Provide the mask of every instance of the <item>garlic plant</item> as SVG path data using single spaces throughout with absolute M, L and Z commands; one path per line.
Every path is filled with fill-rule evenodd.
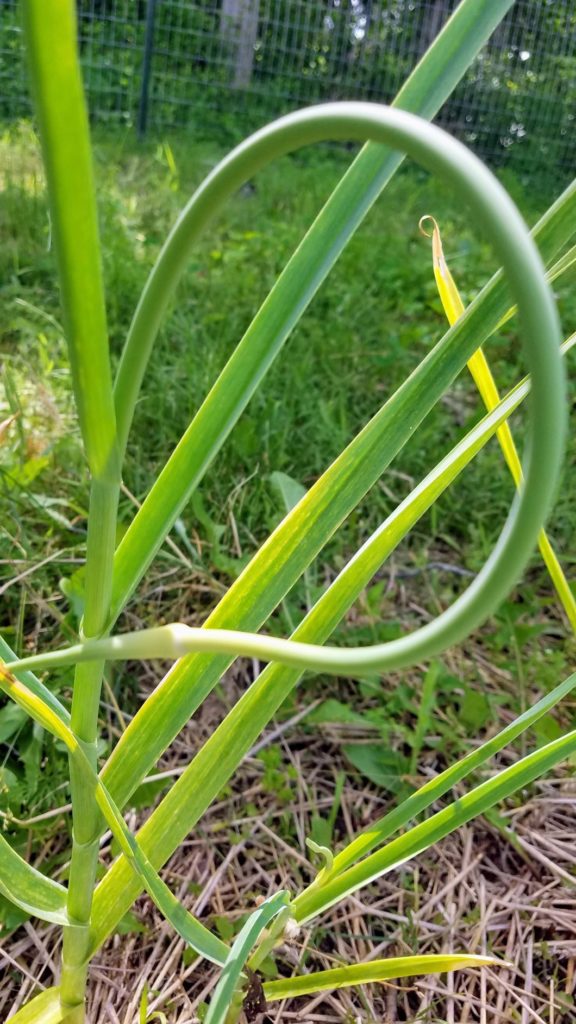
M 12 1017 L 14 1024 L 84 1022 L 89 961 L 143 889 L 194 951 L 221 968 L 206 1024 L 238 1020 L 251 973 L 291 922 L 307 923 L 355 890 L 402 864 L 576 752 L 576 731 L 539 748 L 426 818 L 423 812 L 556 705 L 576 684 L 573 675 L 507 727 L 432 780 L 333 855 L 303 893 L 277 892 L 252 912 L 231 948 L 185 910 L 157 873 L 193 828 L 307 668 L 349 676 L 412 665 L 457 644 L 488 617 L 517 581 L 539 539 L 558 479 L 565 427 L 563 358 L 574 345 L 574 336 L 562 344 L 547 274 L 560 274 L 570 262 L 560 255 L 576 231 L 576 188 L 571 185 L 530 232 L 497 180 L 466 148 L 429 122 L 511 5 L 512 0 L 464 0 L 389 108 L 360 102 L 317 106 L 282 118 L 247 139 L 213 170 L 187 204 L 159 254 L 133 318 L 114 382 L 111 370 L 87 117 L 76 48 L 74 0 L 21 0 L 36 112 L 42 144 L 75 397 L 91 487 L 87 540 L 85 611 L 79 643 L 19 660 L 1 640 L 0 688 L 69 750 L 73 840 L 66 888 L 29 866 L 0 835 L 0 890 L 20 907 L 64 929 L 61 979 Z M 185 505 L 339 254 L 406 154 L 440 178 L 487 234 L 503 266 L 401 387 L 392 395 L 273 532 L 200 630 L 178 623 L 127 634 L 114 632 L 114 625 Z M 272 159 L 314 142 L 346 139 L 366 143 L 280 276 L 116 548 L 116 518 L 123 460 L 135 406 L 155 338 L 197 238 L 234 192 Z M 496 433 L 501 437 L 509 417 L 529 396 L 530 442 L 517 497 L 496 548 L 471 586 L 449 609 L 414 633 L 363 649 L 326 646 L 333 630 L 397 544 Z M 442 459 L 360 548 L 287 640 L 259 632 L 278 604 L 508 312 L 508 287 L 517 305 L 530 375 L 500 401 L 494 394 L 487 415 Z M 121 808 L 239 654 L 269 663 L 206 742 L 136 836 L 127 829 Z M 103 666 L 108 659 L 172 658 L 174 665 L 139 709 L 102 768 L 97 763 L 97 724 Z M 456 952 L 450 955 L 393 958 L 262 983 L 261 994 L 267 1001 L 348 985 L 480 965 L 490 959 Z M 38 674 L 63 665 L 76 666 L 71 707 L 61 704 Z M 100 838 L 109 827 L 122 851 L 97 885 L 95 880 Z

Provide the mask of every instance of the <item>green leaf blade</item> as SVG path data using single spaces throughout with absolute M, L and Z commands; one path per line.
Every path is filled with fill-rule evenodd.
M 28 1003 L 14 1015 L 9 1018 L 7 1024 L 61 1024 L 69 1013 L 69 1009 L 65 1009 L 60 1005 L 60 987 L 52 987 L 42 992 Z
M 210 804 L 269 720 L 301 677 L 301 671 L 276 664 L 268 666 L 210 738 L 140 832 L 140 839 L 153 863 L 162 864 Z M 295 639 L 319 643 L 324 642 L 364 587 L 409 529 L 495 432 L 499 424 L 528 394 L 528 382 L 524 382 L 505 398 L 498 409 L 484 418 L 395 511 L 365 544 L 307 616 L 294 634 Z M 120 858 L 96 890 L 94 909 L 94 945 L 99 945 L 137 894 L 137 888 L 127 864 Z M 125 786 L 132 767 L 142 755 L 141 747 L 128 746 L 124 760 L 117 760 L 115 770 L 111 771 L 112 759 L 103 770 L 103 777 L 115 790 L 118 785 Z M 199 672 L 188 700 L 197 699 L 215 665 L 226 660 L 197 655 L 194 664 L 203 666 L 204 679 Z M 161 685 L 149 699 L 156 708 L 155 728 L 171 705 L 171 690 Z M 563 345 L 566 353 L 576 342 L 575 336 Z
M 288 893 L 281 891 L 268 898 L 257 910 L 253 912 L 243 926 L 230 951 L 211 1001 L 205 1024 L 225 1024 L 228 1011 L 237 992 L 242 972 L 248 960 L 253 946 L 268 924 L 289 906 Z
M 463 824 L 478 816 L 530 783 L 576 751 L 576 730 L 535 751 L 480 785 L 395 840 L 316 890 L 310 888 L 299 895 L 293 903 L 295 918 L 301 922 L 308 921 L 352 892 L 400 866 L 437 843 Z
M 289 262 L 245 336 L 246 343 L 253 347 L 259 333 L 268 336 L 275 344 L 282 344 L 325 278 L 359 225 L 404 159 L 403 155 L 377 143 L 367 143 L 337 187 Z M 402 87 L 392 105 L 430 119 L 436 114 L 461 79 L 472 62 L 512 5 L 513 0 L 463 0 Z M 117 375 L 115 394 L 121 450 L 125 446 L 140 386 L 161 320 L 186 264 L 196 233 L 180 229 L 184 215 L 174 230 L 175 242 L 168 240 L 146 285 L 132 323 Z
M 60 3 L 47 19 L 45 0 L 24 0 L 22 7 L 28 61 L 46 172 L 67 340 L 72 370 L 75 397 L 85 449 L 92 474 L 97 479 L 118 480 L 116 431 L 96 206 L 87 112 L 79 68 L 75 59 L 77 27 L 74 5 Z
M 30 915 L 54 924 L 65 925 L 70 924 L 66 909 L 67 891 L 65 887 L 53 881 L 25 861 L 10 845 L 0 832 L 0 892 L 13 903 Z
M 19 676 L 30 691 L 36 695 L 42 701 L 66 724 L 70 724 L 70 715 L 68 711 L 61 703 L 55 695 L 31 672 L 25 672 Z M 11 663 L 17 660 L 16 655 L 0 634 L 0 666 L 3 662 L 9 669 Z
M 335 856 L 333 873 L 340 874 L 433 804 L 472 772 L 478 769 L 497 753 L 513 742 L 521 734 L 532 727 L 572 691 L 576 685 L 576 672 L 493 737 L 449 767 L 372 825 Z

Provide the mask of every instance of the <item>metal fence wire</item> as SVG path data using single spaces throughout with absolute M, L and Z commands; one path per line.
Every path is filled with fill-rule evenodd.
M 326 100 L 361 99 L 389 102 L 457 5 L 453 0 L 125 0 L 78 0 L 80 51 L 93 121 L 139 127 L 140 132 L 185 127 L 200 136 L 248 131 L 293 108 Z M 570 177 L 576 152 L 576 0 L 518 0 L 436 119 L 495 167 L 511 166 L 533 175 Z M 0 117 L 12 119 L 29 113 L 17 0 L 0 0 Z

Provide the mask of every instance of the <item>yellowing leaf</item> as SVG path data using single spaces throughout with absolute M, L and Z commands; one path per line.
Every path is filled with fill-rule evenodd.
M 432 245 L 434 274 L 440 299 L 449 324 L 453 325 L 465 312 L 465 307 L 446 261 L 438 224 L 434 217 L 426 215 L 420 219 L 419 226 L 422 233 L 429 237 L 423 225 L 427 222 L 432 223 Z M 540 552 L 560 601 L 572 628 L 576 633 L 576 601 L 551 543 L 545 531 L 541 530 L 538 543 Z M 487 410 L 492 411 L 500 401 L 498 389 L 483 349 L 479 347 L 469 360 L 467 365 Z M 520 486 L 523 478 L 521 461 L 508 423 L 504 422 L 498 429 L 497 437 L 516 487 Z
M 503 963 L 490 957 L 461 954 L 432 954 L 421 956 L 406 956 L 355 964 L 265 983 L 263 987 L 265 996 L 268 1002 L 316 992 L 337 990 L 343 987 L 382 982 L 394 979 L 441 973 L 472 967 L 492 966 Z

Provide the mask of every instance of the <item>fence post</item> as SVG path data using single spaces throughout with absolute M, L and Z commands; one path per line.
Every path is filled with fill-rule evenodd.
M 137 123 L 137 132 L 140 139 L 145 135 L 148 117 L 149 93 L 154 43 L 154 27 L 155 13 L 157 0 L 147 0 L 145 35 L 140 96 Z

